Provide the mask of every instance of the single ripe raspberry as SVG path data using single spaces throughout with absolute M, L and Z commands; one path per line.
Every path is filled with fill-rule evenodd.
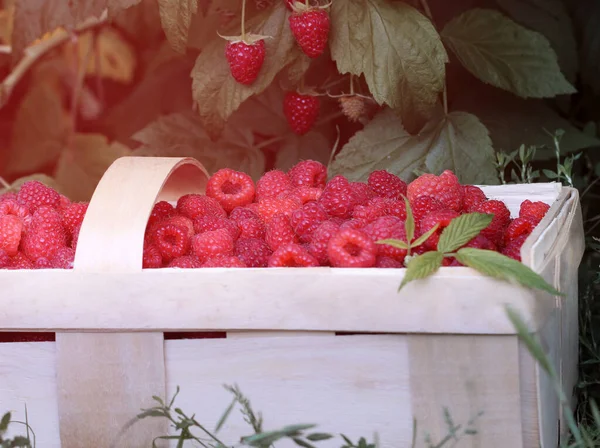
M 498 200 L 489 200 L 478 204 L 473 207 L 474 212 L 489 214 L 493 214 L 494 216 L 492 221 L 486 228 L 482 230 L 480 234 L 486 237 L 497 245 L 499 246 L 503 244 L 504 232 L 510 221 L 510 212 L 504 203 Z
M 190 238 L 195 234 L 195 229 L 194 222 L 190 218 L 180 215 L 176 215 L 171 217 L 166 220 L 169 223 L 187 229 L 188 238 Z
M 224 229 L 217 229 L 219 230 L 210 231 L 200 234 L 195 235 L 192 239 L 192 246 L 194 254 L 203 262 L 215 257 L 222 256 L 232 255 L 234 247 L 234 242 L 229 232 Z
M 264 222 L 268 224 L 273 217 L 278 214 L 283 214 L 287 216 L 291 216 L 292 212 L 302 206 L 301 202 L 293 197 L 289 196 L 284 198 L 267 198 L 259 203 L 257 208 L 259 216 L 262 220 Z
M 407 196 L 411 204 L 420 196 L 432 196 L 436 199 L 447 209 L 453 210 L 458 212 L 462 209 L 464 197 L 464 192 L 457 178 L 450 170 L 446 170 L 438 176 L 431 174 L 423 174 L 411 182 L 407 187 Z
M 14 256 L 18 251 L 22 236 L 23 228 L 23 222 L 19 217 L 12 215 L 0 215 L 0 250 L 7 254 L 9 256 Z
M 266 52 L 265 41 L 261 39 L 252 43 L 248 43 L 241 41 L 235 42 L 229 41 L 226 46 L 225 54 L 232 76 L 238 83 L 245 85 L 250 85 L 254 83 L 264 63 Z
M 496 251 L 497 247 L 494 243 L 484 236 L 478 235 L 475 237 L 462 247 L 473 248 L 488 250 Z
M 376 258 L 375 267 L 380 268 L 403 268 L 404 266 L 403 262 L 393 258 L 385 256 L 377 256 Z
M 329 240 L 327 250 L 329 259 L 333 267 L 374 267 L 377 253 L 377 246 L 366 233 L 360 230 L 346 228 L 348 229 L 341 229 Z
M 439 224 L 438 229 L 425 241 L 423 245 L 426 249 L 433 250 L 437 250 L 437 245 L 442 232 L 450 223 L 455 218 L 459 216 L 459 213 L 453 210 L 446 209 L 432 212 L 426 215 L 419 223 L 419 236 L 427 232 L 437 224 Z
M 233 221 L 238 222 L 242 220 L 253 218 L 259 219 L 259 215 L 254 211 L 248 207 L 235 207 L 229 215 L 229 219 Z
M 276 214 L 266 225 L 266 230 L 265 241 L 273 251 L 277 250 L 282 245 L 290 243 L 298 243 L 299 241 L 298 237 L 294 231 L 288 216 L 283 214 Z
M 465 185 L 461 188 L 463 188 L 464 199 L 463 200 L 463 211 L 470 213 L 477 204 L 484 202 L 488 199 L 483 191 L 478 187 L 471 185 Z
M 258 268 L 259 267 L 267 267 L 269 259 L 273 252 L 265 241 L 257 238 L 240 238 L 235 244 L 234 253 L 246 266 Z
M 308 57 L 315 58 L 321 55 L 324 51 L 327 45 L 330 28 L 330 19 L 327 11 L 320 8 L 311 8 L 307 10 L 296 11 L 289 16 L 289 20 L 290 28 L 295 39 L 302 50 Z
M 40 206 L 44 205 L 56 208 L 60 205 L 60 196 L 58 192 L 38 181 L 28 181 L 23 184 L 20 189 L 17 196 L 17 201 L 28 208 L 31 213 L 34 213 Z
M 8 192 L 0 194 L 0 204 L 5 201 L 8 200 L 12 200 L 17 201 L 18 197 L 17 193 L 13 192 Z
M 169 202 L 165 201 L 160 201 L 155 203 L 151 212 L 147 225 L 147 227 L 151 227 L 158 222 L 162 221 L 175 215 L 176 211 L 174 207 Z
M 264 239 L 266 234 L 266 227 L 264 223 L 258 218 L 250 218 L 237 221 L 237 224 L 240 230 L 239 238 L 253 238 Z
M 294 243 L 288 243 L 280 246 L 270 257 L 268 263 L 268 267 L 314 267 L 319 266 L 318 261 L 303 247 Z
M 209 216 L 199 216 L 193 223 L 193 229 L 195 233 L 199 234 L 220 229 L 225 229 L 234 241 L 240 236 L 240 229 L 238 223 L 229 219 L 225 218 L 208 215 Z
M 24 254 L 33 261 L 43 257 L 51 259 L 57 250 L 67 246 L 67 235 L 62 222 L 62 217 L 58 211 L 50 206 L 39 206 L 34 213 L 29 227 L 23 237 L 21 243 Z
M 298 187 L 293 190 L 289 193 L 288 197 L 298 201 L 303 205 L 311 201 L 318 201 L 321 195 L 323 190 L 321 188 L 313 187 Z
M 0 249 L 0 269 L 2 269 L 6 268 L 10 265 L 11 261 L 11 259 L 7 253 L 2 249 Z M 1 196 L 0 199 L 1 201 Z
M 0 215 L 13 215 L 21 218 L 24 223 L 28 225 L 31 221 L 32 216 L 27 207 L 19 204 L 16 200 L 12 199 L 7 199 L 7 200 L 0 202 Z
M 291 215 L 290 220 L 292 227 L 297 235 L 299 236 L 301 242 L 310 242 L 313 232 L 322 222 L 328 219 L 328 215 L 321 206 L 321 205 L 316 202 L 309 202 L 301 208 L 294 211 Z
M 168 262 L 173 259 L 182 256 L 186 254 L 190 246 L 190 240 L 187 228 L 172 224 L 167 221 L 160 223 L 158 223 L 151 233 L 152 242 L 156 245 L 162 257 L 163 261 Z
M 162 261 L 162 257 L 161 253 L 159 249 L 155 244 L 149 244 L 144 247 L 143 252 L 143 269 L 154 268 L 158 268 L 162 267 L 163 262 Z
M 528 217 L 517 217 L 509 223 L 509 224 L 506 228 L 504 235 L 504 241 L 507 246 L 510 242 L 524 235 L 527 237 L 532 233 L 536 226 L 535 222 L 532 218 Z
M 291 192 L 292 188 L 291 180 L 287 174 L 280 170 L 272 170 L 267 172 L 260 178 L 256 184 L 256 201 L 258 202 L 266 198 L 272 198 L 276 197 L 282 193 Z
M 502 254 L 510 258 L 512 258 L 518 261 L 522 261 L 521 254 L 521 248 L 525 241 L 528 235 L 522 235 L 511 241 L 501 250 Z
M 393 199 L 398 199 L 405 195 L 407 190 L 407 184 L 397 176 L 385 170 L 379 170 L 377 171 L 373 171 L 369 176 L 367 181 L 368 185 L 378 196 Z
M 239 258 L 235 256 L 230 256 L 224 255 L 212 258 L 206 261 L 202 266 L 202 268 L 247 268 L 246 264 Z
M 53 269 L 56 268 L 52 265 L 51 261 L 46 258 L 40 258 L 35 261 L 33 265 L 33 269 Z
M 406 218 L 406 205 L 404 200 L 402 199 L 397 200 L 393 199 L 385 199 L 387 213 L 388 215 L 397 217 L 404 221 Z
M 313 95 L 303 95 L 297 92 L 287 92 L 284 99 L 283 109 L 284 115 L 291 129 L 298 135 L 303 135 L 310 131 L 319 116 L 320 110 L 320 101 L 318 97 Z
M 248 174 L 228 168 L 222 168 L 212 175 L 209 180 L 206 187 L 206 195 L 217 200 L 224 210 L 228 213 L 238 206 L 244 206 L 251 203 L 254 199 L 255 195 L 255 186 L 253 180 Z
M 348 228 L 353 229 L 362 229 L 367 225 L 370 223 L 366 219 L 360 218 L 354 218 L 349 220 L 345 221 L 340 224 L 340 229 L 344 229 Z
M 347 96 L 343 96 L 338 99 L 339 104 L 343 114 L 345 115 L 350 122 L 357 122 L 366 115 L 367 109 L 364 98 L 356 95 L 351 95 Z
M 353 193 L 355 205 L 366 205 L 369 201 L 375 197 L 377 197 L 375 193 L 367 184 L 359 182 L 351 182 L 350 187 Z
M 193 220 L 199 216 L 212 215 L 222 217 L 228 216 L 223 208 L 216 199 L 206 196 L 195 194 L 190 194 L 180 197 L 178 201 L 177 200 L 176 212 Z
M 533 202 L 529 200 L 525 200 L 525 201 L 521 203 L 519 214 L 519 217 L 524 218 L 529 218 L 535 223 L 536 227 L 541 221 L 549 210 L 550 206 L 543 202 L 539 201 Z
M 359 205 L 354 208 L 352 215 L 353 218 L 358 219 L 362 219 L 370 222 L 382 216 L 394 216 L 402 220 L 406 220 L 406 210 L 404 200 L 399 200 L 384 198 L 376 196 L 369 201 L 366 205 Z
M 50 259 L 50 266 L 55 269 L 72 269 L 74 264 L 75 253 L 74 249 L 67 247 L 63 247 L 58 249 Z
M 405 223 L 400 219 L 393 216 L 384 216 L 377 219 L 365 226 L 362 231 L 371 238 L 373 242 L 376 242 L 385 239 L 396 239 L 406 242 Z M 382 256 L 391 257 L 403 262 L 407 252 L 406 250 L 387 245 L 377 244 L 377 255 Z
M 325 266 L 329 264 L 329 259 L 327 251 L 327 246 L 330 239 L 336 234 L 337 234 L 340 228 L 340 224 L 331 219 L 321 223 L 314 231 L 308 249 L 309 253 L 316 258 L 320 265 Z
M 329 215 L 333 217 L 339 217 L 345 219 L 349 219 L 355 206 L 355 197 L 349 181 L 343 175 L 337 175 L 328 182 L 318 202 Z
M 73 202 L 68 205 L 61 210 L 63 220 L 63 224 L 68 233 L 71 235 L 76 227 L 82 224 L 83 220 L 89 204 L 84 202 Z
M 190 269 L 198 268 L 202 267 L 202 263 L 200 262 L 199 258 L 193 255 L 185 255 L 173 259 L 172 261 L 168 263 L 167 267 L 173 268 Z
M 20 270 L 21 269 L 35 269 L 34 262 L 32 262 L 23 252 L 19 252 L 14 256 L 12 257 L 9 265 L 8 269 Z
M 419 223 L 425 216 L 432 212 L 442 210 L 445 208 L 438 200 L 431 196 L 420 196 L 410 202 L 412 212 L 415 223 Z
M 291 168 L 289 169 L 288 173 L 292 186 L 297 187 L 307 187 L 324 189 L 327 181 L 327 168 L 320 162 L 312 160 L 304 160 L 299 162 Z

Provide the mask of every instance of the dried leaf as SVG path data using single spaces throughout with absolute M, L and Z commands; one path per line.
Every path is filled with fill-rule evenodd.
M 224 128 L 226 120 L 238 109 L 243 102 L 253 95 L 261 92 L 266 89 L 281 70 L 298 57 L 299 51 L 289 27 L 287 9 L 282 1 L 271 9 L 249 21 L 245 28 L 252 33 L 271 36 L 273 38 L 265 40 L 267 57 L 256 81 L 250 86 L 241 85 L 234 80 L 230 73 L 229 67 L 224 56 L 226 40 L 222 39 L 216 39 L 206 46 L 196 61 L 192 74 L 193 81 L 192 86 L 193 97 L 203 123 L 212 138 L 216 139 Z
M 468 71 L 484 82 L 512 92 L 524 98 L 532 97 L 536 98 L 551 97 L 561 94 L 570 94 L 576 92 L 575 88 L 566 80 L 559 67 L 556 54 L 545 37 L 537 32 L 528 30 L 497 11 L 482 9 L 473 9 L 462 14 L 448 23 L 442 31 L 442 37 Z
M 444 117 L 435 116 L 417 136 L 410 135 L 402 126 L 395 114 L 389 109 L 385 109 L 377 115 L 363 130 L 356 133 L 337 155 L 331 166 L 330 175 L 343 174 L 353 181 L 366 181 L 371 171 L 385 169 L 408 181 L 414 178 L 413 170 L 423 167 L 433 173 L 439 174 L 446 169 L 454 171 L 463 183 L 498 183 L 494 165 L 493 150 L 487 129 L 475 116 L 464 112 L 453 112 Z
M 386 104 L 399 110 L 405 126 L 411 129 L 420 127 L 422 119 L 429 116 L 444 85 L 445 67 L 448 57 L 440 38 L 432 23 L 416 9 L 402 2 L 390 2 L 386 0 L 348 0 L 332 2 L 332 32 L 330 44 L 332 57 L 341 73 L 363 74 L 374 98 L 380 104 Z
M 198 11 L 198 0 L 158 0 L 161 22 L 167 38 L 176 52 L 184 53 L 188 42 L 188 34 L 193 17 Z
M 79 133 L 74 136 L 70 146 L 63 151 L 57 165 L 54 176 L 61 189 L 67 197 L 74 201 L 89 201 L 100 179 L 111 164 L 117 159 L 131 154 L 130 149 L 117 142 L 109 143 L 107 137 L 101 134 L 85 134 Z
M 10 190 L 15 192 L 19 190 L 24 183 L 31 181 L 37 181 L 42 183 L 47 186 L 51 187 L 60 193 L 63 193 L 59 185 L 54 178 L 42 173 L 37 173 L 35 174 L 29 175 L 21 177 L 15 180 L 10 184 L 10 188 L 0 188 L 0 194 L 4 193 Z

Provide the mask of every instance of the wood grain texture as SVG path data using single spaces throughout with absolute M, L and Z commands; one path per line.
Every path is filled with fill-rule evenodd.
M 462 335 L 410 335 L 408 341 L 411 397 L 413 410 L 418 426 L 417 448 L 427 447 L 424 437 L 429 432 L 434 443 L 438 443 L 449 433 L 443 411 L 446 407 L 454 423 L 464 425 L 475 416 L 482 412 L 473 425 L 477 432 L 475 436 L 465 436 L 454 446 L 462 448 L 522 448 L 522 431 L 520 407 L 520 388 L 518 372 L 518 341 L 516 336 L 483 336 L 473 337 Z

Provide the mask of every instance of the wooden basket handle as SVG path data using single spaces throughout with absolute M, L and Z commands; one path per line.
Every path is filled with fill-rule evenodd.
M 74 270 L 92 272 L 134 272 L 142 270 L 144 235 L 147 223 L 155 202 L 159 200 L 176 201 L 181 195 L 193 193 L 204 194 L 209 175 L 201 163 L 190 157 L 133 157 L 129 156 L 117 159 L 106 171 L 98 184 L 92 197 L 79 234 L 74 264 Z

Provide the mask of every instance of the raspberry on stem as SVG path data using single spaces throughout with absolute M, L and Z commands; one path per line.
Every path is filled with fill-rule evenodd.
M 327 46 L 330 29 L 330 20 L 328 12 L 324 9 L 319 7 L 307 7 L 301 3 L 294 3 L 293 8 L 294 12 L 289 16 L 289 26 L 296 41 L 304 53 L 310 58 L 315 58 L 321 55 Z

